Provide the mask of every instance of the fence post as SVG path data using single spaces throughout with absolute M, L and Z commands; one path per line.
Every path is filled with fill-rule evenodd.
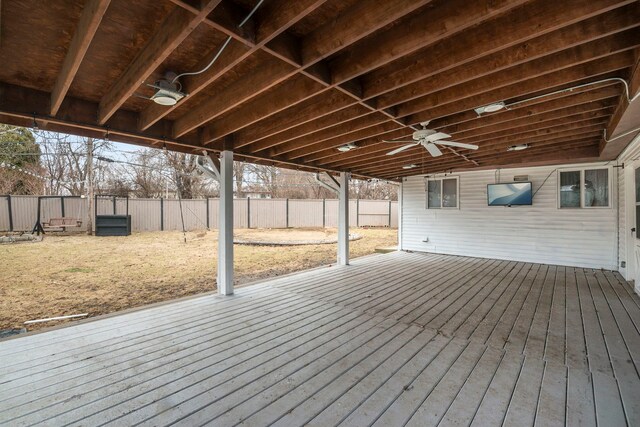
M 289 228 L 289 198 L 286 198 L 286 228 Z
M 209 214 L 210 216 L 209 207 L 209 198 L 207 197 L 205 197 L 206 209 L 206 226 L 209 231 L 210 227 L 210 221 Z
M 322 217 L 322 227 L 325 228 L 326 228 L 326 200 L 324 197 L 322 200 L 322 208 L 323 212 Z
M 116 196 L 113 196 L 113 215 L 116 215 L 117 214 L 116 201 Z
M 164 200 L 161 196 L 160 199 L 160 231 L 164 231 Z
M 356 227 L 359 228 L 359 218 L 360 214 L 359 209 L 359 198 L 357 198 L 356 201 Z
M 67 216 L 65 214 L 65 206 L 64 202 L 65 200 L 64 196 L 62 196 L 60 197 L 61 203 L 61 216 L 63 217 Z
M 249 229 L 251 228 L 251 224 L 250 205 L 250 197 L 247 197 L 247 228 Z
M 12 212 L 11 195 L 7 195 L 8 216 L 9 220 L 9 231 L 12 232 L 13 232 L 13 217 Z

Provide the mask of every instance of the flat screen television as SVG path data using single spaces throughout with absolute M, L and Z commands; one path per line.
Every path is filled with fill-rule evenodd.
M 490 184 L 487 185 L 487 197 L 489 206 L 500 206 L 523 205 L 532 205 L 532 182 L 514 182 L 512 183 Z

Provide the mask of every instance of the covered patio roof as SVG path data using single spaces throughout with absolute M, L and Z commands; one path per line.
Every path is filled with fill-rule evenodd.
M 635 0 L 418 0 L 267 0 L 260 4 L 252 0 L 135 0 L 3 1 L 0 16 L 0 122 L 51 130 L 194 153 L 232 150 L 236 159 L 309 170 L 353 172 L 354 176 L 395 179 L 408 174 L 523 164 L 546 164 L 615 158 L 633 137 L 632 131 L 640 126 L 640 101 L 629 103 L 640 87 L 640 3 Z M 426 120 L 431 128 L 451 135 L 454 141 L 479 145 L 478 151 L 455 147 L 443 148 L 443 156 L 434 159 L 420 145 L 390 157 L 384 154 L 396 147 L 381 140 L 408 137 Z M 149 87 L 168 73 L 190 73 L 207 68 L 203 73 L 180 76 L 181 91 L 188 95 L 171 106 L 159 105 L 148 99 L 157 90 Z M 510 108 L 480 117 L 473 108 L 501 101 Z M 506 151 L 507 146 L 527 143 L 531 148 L 521 152 Z M 351 143 L 358 148 L 339 153 L 337 147 Z M 412 163 L 417 169 L 402 169 Z

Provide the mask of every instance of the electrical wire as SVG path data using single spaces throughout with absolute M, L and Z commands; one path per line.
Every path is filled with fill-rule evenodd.
M 223 52 L 231 41 L 233 37 L 229 36 L 227 38 L 218 50 L 210 62 L 202 69 L 198 71 L 194 72 L 188 72 L 177 75 L 171 82 L 173 85 L 180 77 L 187 76 L 191 76 L 201 74 L 208 70 L 218 59 Z M 250 19 L 260 6 L 264 0 L 259 0 L 258 2 L 246 17 L 242 21 L 238 26 L 240 29 Z

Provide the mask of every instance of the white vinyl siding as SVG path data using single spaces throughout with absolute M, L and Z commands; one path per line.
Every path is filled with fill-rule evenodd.
M 619 254 L 619 266 L 623 262 L 627 263 L 634 261 L 627 258 L 627 245 L 632 243 L 634 237 L 630 230 L 634 226 L 632 217 L 627 219 L 627 211 L 625 195 L 625 175 L 629 176 L 633 176 L 633 160 L 640 158 L 640 139 L 638 139 L 626 149 L 617 160 L 617 165 L 621 166 L 625 163 L 625 168 L 617 167 L 614 173 L 617 177 L 618 181 L 617 189 L 619 206 L 618 213 L 618 222 L 619 236 L 618 240 Z M 628 281 L 634 278 L 627 274 L 626 268 L 620 267 L 619 270 Z
M 575 165 L 509 169 L 500 170 L 501 182 L 512 182 L 515 175 L 528 175 L 535 193 L 546 178 L 545 183 L 534 196 L 533 206 L 487 207 L 486 185 L 495 182 L 496 170 L 466 172 L 458 174 L 459 182 L 459 209 L 444 210 L 426 209 L 425 177 L 421 176 L 410 177 L 403 182 L 402 213 L 402 249 L 449 254 L 595 268 L 617 269 L 617 208 L 587 209 L 558 209 L 558 175 L 557 170 L 569 167 L 596 167 L 605 165 L 601 163 L 590 165 Z M 612 206 L 616 206 L 616 192 L 610 194 Z M 611 188 L 616 189 L 615 180 Z

